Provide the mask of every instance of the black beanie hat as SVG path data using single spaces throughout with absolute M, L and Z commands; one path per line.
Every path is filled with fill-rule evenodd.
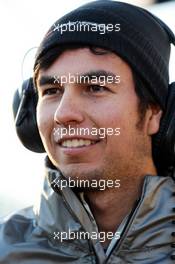
M 59 45 L 70 44 L 76 44 L 89 45 L 103 48 L 114 52 L 127 62 L 139 75 L 148 85 L 148 88 L 160 106 L 165 110 L 166 104 L 166 99 L 168 94 L 169 76 L 169 68 L 170 46 L 172 42 L 175 46 L 175 36 L 165 23 L 145 9 L 132 5 L 116 1 L 104 0 L 99 0 L 84 5 L 67 14 L 55 22 L 53 26 L 48 31 L 38 49 L 34 69 L 40 58 L 45 55 L 47 51 Z M 67 24 L 71 24 L 78 27 L 83 23 L 90 26 L 90 30 L 88 27 L 84 27 L 84 30 L 67 30 L 61 33 L 61 24 L 63 28 Z M 105 35 L 100 30 L 100 25 L 105 23 L 106 29 Z M 97 31 L 94 30 L 94 25 L 99 26 Z M 111 30 L 111 24 L 113 25 L 113 30 Z

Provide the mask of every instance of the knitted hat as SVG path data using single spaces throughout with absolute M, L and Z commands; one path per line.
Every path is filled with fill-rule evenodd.
M 139 75 L 148 85 L 148 88 L 161 107 L 165 110 L 166 104 L 166 99 L 168 94 L 169 76 L 169 68 L 170 46 L 171 43 L 175 44 L 175 36 L 166 24 L 146 10 L 136 6 L 120 2 L 107 0 L 99 0 L 84 5 L 67 14 L 55 22 L 53 26 L 48 31 L 38 49 L 35 64 L 36 65 L 39 59 L 46 54 L 48 50 L 59 45 L 70 44 L 75 44 L 90 45 L 103 48 L 114 52 L 127 62 Z

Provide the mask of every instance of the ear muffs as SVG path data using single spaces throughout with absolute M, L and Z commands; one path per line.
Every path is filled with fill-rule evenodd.
M 42 153 L 45 152 L 39 133 L 37 125 L 36 116 L 36 109 L 38 97 L 36 92 L 35 91 L 34 87 L 33 80 L 32 78 L 25 80 L 22 85 L 22 89 L 20 93 L 18 89 L 16 91 L 13 98 L 13 112 L 15 120 L 16 131 L 18 136 L 22 143 L 26 148 L 30 150 L 38 153 Z
M 169 92 L 167 100 L 167 105 L 166 110 L 161 119 L 160 126 L 159 130 L 157 134 L 153 136 L 153 158 L 155 162 L 155 164 L 158 169 L 159 174 L 168 174 L 168 171 L 172 172 L 174 170 L 175 166 L 175 82 L 169 85 L 169 89 L 168 87 Z

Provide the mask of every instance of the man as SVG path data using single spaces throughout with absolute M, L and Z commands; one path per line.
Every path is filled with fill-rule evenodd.
M 35 91 L 38 97 L 37 104 L 37 123 L 41 139 L 47 155 L 46 162 L 47 170 L 43 193 L 39 206 L 34 207 L 34 211 L 30 208 L 14 215 L 2 223 L 1 230 L 0 263 L 20 263 L 24 264 L 47 263 L 138 263 L 144 264 L 163 263 L 168 264 L 173 262 L 175 255 L 173 248 L 175 244 L 174 219 L 174 180 L 165 169 L 165 165 L 158 163 L 158 153 L 154 154 L 152 137 L 159 131 L 163 116 L 166 111 L 169 89 L 168 67 L 170 51 L 170 43 L 175 42 L 173 34 L 164 23 L 143 9 L 130 5 L 118 2 L 106 1 L 95 1 L 79 8 L 64 16 L 53 25 L 44 38 L 38 50 L 34 68 L 34 75 Z M 165 175 L 157 176 L 164 171 Z

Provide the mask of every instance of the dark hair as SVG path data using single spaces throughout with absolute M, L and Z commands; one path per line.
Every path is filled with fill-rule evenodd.
M 100 55 L 106 54 L 110 52 L 112 52 L 111 51 L 98 47 L 91 46 L 79 44 L 66 44 L 68 45 L 58 46 L 54 47 L 45 52 L 35 63 L 34 70 L 34 83 L 36 87 L 36 82 L 38 75 L 40 69 L 47 70 L 54 62 L 63 52 L 67 50 L 71 50 L 81 48 L 86 48 L 88 47 L 93 54 Z M 131 68 L 133 76 L 133 78 L 135 86 L 135 90 L 139 100 L 138 110 L 140 118 L 140 121 L 137 126 L 141 127 L 143 123 L 146 111 L 150 105 L 158 105 L 158 104 L 151 92 L 149 88 L 149 86 L 140 76 L 135 70 Z

